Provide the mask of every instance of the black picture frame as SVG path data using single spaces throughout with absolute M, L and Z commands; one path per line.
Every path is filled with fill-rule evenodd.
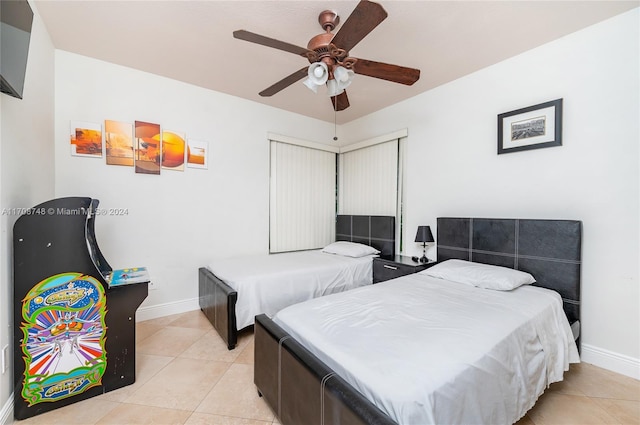
M 558 146 L 562 146 L 562 118 L 563 98 L 504 113 L 498 114 L 498 138 L 497 142 L 498 154 L 500 154 Z

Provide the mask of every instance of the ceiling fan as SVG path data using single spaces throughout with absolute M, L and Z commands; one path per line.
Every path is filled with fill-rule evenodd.
M 310 66 L 305 66 L 260 92 L 259 95 L 265 97 L 271 96 L 300 80 L 307 77 L 304 84 L 315 92 L 320 85 L 326 85 L 334 110 L 339 111 L 349 108 L 349 102 L 345 89 L 350 84 L 355 73 L 407 85 L 411 85 L 419 79 L 421 70 L 352 57 L 348 52 L 386 18 L 387 14 L 380 4 L 365 0 L 361 0 L 335 36 L 331 31 L 339 24 L 340 19 L 336 12 L 327 9 L 320 13 L 318 20 L 325 32 L 312 38 L 306 48 L 301 47 L 244 30 L 239 30 L 232 32 L 235 38 L 300 55 L 310 62 Z

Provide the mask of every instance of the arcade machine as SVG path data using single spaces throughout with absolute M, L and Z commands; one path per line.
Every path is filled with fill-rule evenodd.
M 135 312 L 147 295 L 149 279 L 145 269 L 137 270 L 138 278 L 126 282 L 127 274 L 122 280 L 122 271 L 114 272 L 100 251 L 95 236 L 95 220 L 99 200 L 86 197 L 70 197 L 51 200 L 30 209 L 17 220 L 14 226 L 14 413 L 15 419 L 23 419 L 135 383 Z M 121 278 L 117 283 L 112 277 L 117 272 Z

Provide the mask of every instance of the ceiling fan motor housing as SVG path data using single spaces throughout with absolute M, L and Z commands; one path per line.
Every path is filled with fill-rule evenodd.
M 333 76 L 332 68 L 336 65 L 341 65 L 351 70 L 356 60 L 348 57 L 348 52 L 338 47 L 331 43 L 335 35 L 331 32 L 339 23 L 340 19 L 336 12 L 329 10 L 325 10 L 319 14 L 318 21 L 322 27 L 326 32 L 315 36 L 308 42 L 307 49 L 315 53 L 310 52 L 307 56 L 310 63 L 314 63 L 320 61 L 324 62 L 328 67 L 330 71 L 330 80 Z
M 319 59 L 325 56 L 330 56 L 329 45 L 334 36 L 332 33 L 324 33 L 316 36 L 311 39 L 308 44 L 307 48 L 317 53 Z

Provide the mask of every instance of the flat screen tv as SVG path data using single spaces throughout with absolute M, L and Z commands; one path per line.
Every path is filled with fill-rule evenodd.
M 0 0 L 0 92 L 22 99 L 30 40 L 33 18 L 33 13 L 27 0 Z

